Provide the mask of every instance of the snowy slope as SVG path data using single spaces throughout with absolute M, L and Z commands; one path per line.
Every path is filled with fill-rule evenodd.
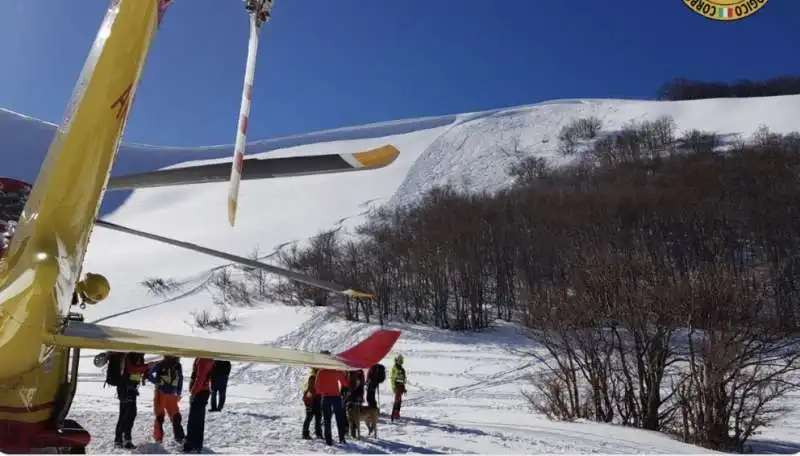
M 562 127 L 578 117 L 599 116 L 607 129 L 615 129 L 630 121 L 673 115 L 679 129 L 694 128 L 749 135 L 762 124 L 779 133 L 800 130 L 800 95 L 768 98 L 660 102 L 617 100 L 564 100 L 498 110 L 376 124 L 251 143 L 247 154 L 262 153 L 272 156 L 304 155 L 359 151 L 391 142 L 402 154 L 393 165 L 378 171 L 242 183 L 237 228 L 228 228 L 226 217 L 226 183 L 140 190 L 106 208 L 110 221 L 246 255 L 258 246 L 262 256 L 289 242 L 302 242 L 319 231 L 340 225 L 355 226 L 370 207 L 385 203 L 408 204 L 434 185 L 448 183 L 464 188 L 494 189 L 510 183 L 504 172 L 514 158 L 509 152 L 515 143 L 523 153 L 555 158 L 556 136 Z M 525 386 L 526 360 L 513 355 L 506 349 L 524 346 L 526 341 L 506 325 L 479 335 L 462 335 L 407 326 L 395 350 L 406 356 L 410 382 L 402 424 L 381 423 L 379 441 L 357 443 L 343 449 L 350 452 L 526 452 L 632 452 L 691 453 L 700 450 L 657 434 L 591 423 L 557 424 L 531 414 L 519 393 Z M 223 261 L 98 228 L 93 234 L 84 270 L 104 272 L 114 284 L 108 301 L 86 311 L 86 320 L 121 326 L 312 349 L 343 349 L 374 329 L 372 325 L 344 323 L 324 309 L 298 309 L 269 304 L 235 310 L 236 327 L 212 335 L 192 328 L 190 312 L 214 307 L 204 285 Z M 299 440 L 303 411 L 300 402 L 300 384 L 305 373 L 299 369 L 236 363 L 229 388 L 229 411 L 209 415 L 206 442 L 211 451 L 240 453 L 342 451 Z M 5 174 L 31 180 L 48 144 L 54 126 L 0 110 L 0 148 L 9 162 Z M 88 362 L 82 364 L 81 384 L 72 415 L 95 433 L 91 452 L 109 452 L 117 405 L 111 390 L 102 388 L 101 373 Z M 126 144 L 121 152 L 114 175 L 208 159 L 227 160 L 232 147 L 178 148 Z M 159 298 L 148 295 L 140 283 L 146 277 L 170 278 L 184 283 L 174 294 Z M 135 436 L 141 443 L 150 438 L 150 387 L 143 389 Z M 772 430 L 764 437 L 800 449 L 800 435 L 791 416 L 784 427 Z M 381 404 L 390 403 L 389 391 L 381 391 Z M 166 449 L 151 445 L 141 451 L 158 452 Z
M 208 413 L 206 444 L 210 450 L 219 453 L 293 453 L 341 451 L 375 453 L 395 452 L 432 453 L 595 453 L 697 453 L 698 449 L 656 434 L 604 425 L 554 423 L 530 414 L 519 394 L 525 361 L 504 352 L 523 343 L 510 327 L 501 327 L 481 337 L 439 333 L 428 328 L 400 326 L 404 333 L 397 348 L 405 354 L 410 384 L 405 400 L 404 419 L 398 425 L 382 420 L 379 426 L 379 439 L 366 439 L 340 447 L 327 448 L 321 441 L 307 442 L 299 439 L 304 411 L 300 399 L 300 385 L 306 373 L 300 369 L 235 363 L 230 379 L 228 403 L 224 413 Z M 297 329 L 276 340 L 278 344 L 314 349 L 345 347 L 374 329 L 368 325 L 342 323 L 321 310 Z M 108 436 L 112 435 L 116 404 L 110 399 L 111 391 L 100 386 L 99 378 L 82 376 L 81 392 L 72 412 L 91 429 L 102 430 L 90 448 L 91 452 L 114 452 Z M 149 440 L 153 419 L 145 405 L 153 393 L 148 385 L 143 390 L 135 432 L 137 441 Z M 178 451 L 171 442 L 163 445 L 148 444 L 139 449 L 144 452 Z M 380 390 L 380 402 L 385 412 L 392 399 L 387 385 Z M 281 324 L 262 319 L 264 329 L 282 331 Z

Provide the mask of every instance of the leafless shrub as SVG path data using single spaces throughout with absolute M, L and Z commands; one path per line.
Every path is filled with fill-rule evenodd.
M 550 169 L 547 160 L 541 157 L 533 156 L 527 156 L 512 164 L 509 168 L 508 174 L 515 178 L 518 184 L 526 183 L 533 183 L 546 176 Z
M 717 147 L 721 145 L 721 142 L 718 136 L 714 133 L 693 129 L 684 134 L 679 141 L 678 149 L 680 150 L 694 154 L 713 154 Z
M 598 137 L 602 129 L 602 121 L 598 118 L 594 117 L 578 118 L 562 128 L 558 137 L 560 143 L 559 148 L 559 152 L 565 156 L 570 156 L 578 153 L 578 147 L 582 141 L 586 141 L 594 139 Z
M 161 297 L 173 292 L 179 291 L 181 287 L 181 283 L 169 278 L 166 279 L 154 277 L 148 277 L 139 283 L 147 289 L 149 294 L 156 296 Z
M 552 369 L 547 372 L 534 375 L 529 378 L 530 383 L 535 387 L 535 391 L 523 391 L 523 395 L 530 404 L 534 410 L 553 420 L 573 421 L 583 417 L 587 414 L 579 402 L 577 379 L 574 374 L 575 371 L 564 366 Z
M 292 245 L 287 251 L 283 251 L 277 256 L 281 266 L 325 280 L 333 280 L 333 275 L 335 258 L 336 254 L 334 252 L 338 243 L 337 230 L 320 233 L 311 239 L 309 247 L 305 249 L 299 249 L 296 245 Z M 329 295 L 328 291 L 301 283 L 289 281 L 284 281 L 274 288 L 275 292 L 289 299 L 304 305 L 324 306 L 328 304 Z
M 768 127 L 764 125 L 762 125 L 754 132 L 752 140 L 755 145 L 766 148 L 773 148 L 781 146 L 784 138 L 783 135 L 778 134 L 770 131 Z
M 221 331 L 229 328 L 234 324 L 234 319 L 227 306 L 218 306 L 216 313 L 208 310 L 195 311 L 191 313 L 196 327 L 203 329 Z
M 254 300 L 245 280 L 237 280 L 233 279 L 228 268 L 223 268 L 214 272 L 209 282 L 212 287 L 216 289 L 216 293 L 223 302 L 235 307 L 250 307 L 254 305 Z M 214 289 L 211 294 L 215 294 Z
M 675 134 L 676 126 L 674 120 L 666 115 L 651 121 L 630 122 L 617 131 L 611 132 L 597 139 L 587 153 L 596 160 L 598 164 L 604 167 L 611 167 L 634 164 L 640 165 L 648 162 L 651 166 L 659 164 L 662 157 L 673 155 L 676 141 Z
M 269 295 L 269 277 L 267 272 L 263 269 L 250 266 L 245 266 L 241 268 L 244 272 L 247 281 L 252 283 L 253 285 L 255 297 L 260 298 L 267 298 Z M 248 258 L 257 261 L 261 261 L 259 249 L 255 247 L 248 256 Z

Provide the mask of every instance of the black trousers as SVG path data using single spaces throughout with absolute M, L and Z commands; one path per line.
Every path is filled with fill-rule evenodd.
M 311 421 L 314 420 L 315 435 L 319 438 L 323 438 L 322 425 L 322 419 L 321 396 L 315 396 L 310 405 L 306 405 L 306 414 L 303 426 L 303 437 L 310 437 L 310 429 Z
M 204 432 L 206 409 L 210 395 L 209 391 L 203 391 L 191 397 L 186 436 L 184 443 L 184 451 L 200 451 L 203 449 L 204 437 Z
M 340 441 L 344 442 L 347 431 L 347 420 L 341 396 L 324 396 L 322 399 L 322 409 L 324 432 L 324 437 L 327 445 L 332 445 L 332 436 L 331 421 L 334 415 L 337 423 L 337 431 Z
M 211 387 L 211 410 L 222 410 L 225 403 L 226 397 L 227 383 L 227 379 L 222 380 L 217 380 L 212 382 Z
M 138 391 L 134 390 L 123 390 L 118 390 L 119 408 L 119 413 L 115 431 L 115 443 L 132 442 L 132 430 L 137 414 L 137 401 Z
M 369 407 L 377 408 L 376 392 L 378 385 L 376 384 L 368 384 L 366 391 L 366 400 Z

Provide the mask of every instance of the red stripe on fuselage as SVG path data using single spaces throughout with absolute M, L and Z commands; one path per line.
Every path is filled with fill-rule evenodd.
M 81 428 L 76 430 L 65 428 L 61 433 L 52 427 L 50 420 L 28 423 L 9 420 L 0 420 L 0 451 L 7 453 L 35 453 L 40 449 L 69 447 L 73 448 L 86 447 L 91 440 L 90 434 Z
M 9 406 L 0 406 L 0 413 L 16 413 L 20 414 L 25 413 L 33 413 L 48 408 L 52 408 L 55 402 L 50 402 L 26 407 L 22 406 L 21 407 Z

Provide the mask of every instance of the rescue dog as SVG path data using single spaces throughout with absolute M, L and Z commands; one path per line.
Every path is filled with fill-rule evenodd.
M 360 424 L 362 421 L 366 424 L 368 432 L 367 436 L 373 435 L 377 439 L 377 425 L 380 412 L 378 408 L 351 402 L 346 406 L 349 427 L 351 436 L 359 440 L 361 439 Z

